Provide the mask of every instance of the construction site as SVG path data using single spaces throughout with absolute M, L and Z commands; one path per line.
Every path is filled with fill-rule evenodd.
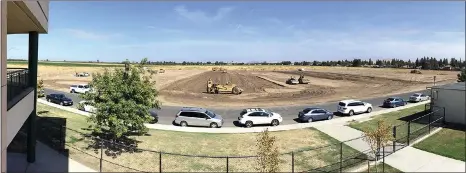
M 159 98 L 164 105 L 179 106 L 231 107 L 300 105 L 320 103 L 350 98 L 358 99 L 382 96 L 413 91 L 422 90 L 427 86 L 432 85 L 434 75 L 438 84 L 452 82 L 456 80 L 457 71 L 431 71 L 425 70 L 420 73 L 410 73 L 411 69 L 367 68 L 337 67 L 305 67 L 301 68 L 292 66 L 226 66 L 222 67 L 202 66 L 151 66 L 146 69 L 155 72 L 156 87 L 159 91 Z M 104 67 L 80 67 L 46 66 L 39 65 L 39 80 L 43 79 L 45 88 L 68 92 L 71 84 L 89 83 L 92 79 L 92 73 L 103 72 Z

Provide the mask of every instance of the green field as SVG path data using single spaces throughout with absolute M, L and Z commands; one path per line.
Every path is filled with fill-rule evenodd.
M 466 133 L 463 128 L 461 131 L 460 129 L 456 130 L 452 129 L 444 128 L 441 131 L 414 145 L 414 147 L 419 149 L 440 155 L 451 158 L 459 160 L 466 161 L 466 145 L 465 141 L 466 141 L 465 137 Z

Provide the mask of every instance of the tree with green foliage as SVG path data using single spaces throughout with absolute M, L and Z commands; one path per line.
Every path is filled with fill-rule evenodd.
M 258 149 L 257 153 L 258 155 L 256 162 L 257 161 L 256 169 L 258 172 L 265 173 L 274 173 L 279 172 L 280 167 L 279 166 L 279 152 L 277 146 L 275 145 L 276 139 L 276 137 L 270 135 L 268 129 L 265 129 L 264 131 L 258 134 L 257 142 L 256 145 Z
M 147 62 L 147 58 L 144 58 L 139 64 L 131 65 L 128 60 L 125 63 L 125 68 L 114 68 L 113 70 L 105 69 L 103 73 L 95 73 L 92 80 L 89 84 L 91 88 L 91 92 L 87 92 L 81 96 L 83 99 L 88 100 L 90 104 L 97 109 L 88 120 L 91 124 L 90 127 L 94 135 L 115 141 L 126 139 L 127 135 L 136 133 L 140 135 L 146 133 L 147 129 L 144 124 L 149 122 L 153 119 L 150 115 L 149 109 L 154 108 L 159 109 L 161 104 L 157 99 L 158 92 L 155 86 L 155 80 L 152 79 L 153 74 L 143 69 Z
M 464 70 L 463 68 L 459 74 L 457 74 L 458 80 L 458 82 L 465 82 L 466 80 L 466 68 L 464 68 Z
M 37 96 L 38 97 L 43 97 L 45 96 L 44 91 L 44 83 L 42 79 L 37 83 L 37 90 L 36 88 Z

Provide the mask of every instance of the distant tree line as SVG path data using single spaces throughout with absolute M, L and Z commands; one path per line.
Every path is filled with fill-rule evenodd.
M 194 62 L 188 61 L 179 62 L 171 61 L 149 61 L 146 63 L 153 65 L 283 65 L 306 66 L 333 66 L 356 67 L 363 67 L 386 68 L 408 68 L 415 69 L 413 68 L 423 69 L 438 70 L 442 69 L 451 70 L 459 70 L 462 68 L 466 67 L 466 61 L 459 59 L 454 58 L 446 59 L 448 58 L 439 59 L 432 57 L 421 57 L 423 58 L 418 58 L 414 61 L 409 60 L 407 61 L 399 59 L 386 59 L 382 60 L 378 59 L 374 60 L 373 61 L 371 57 L 369 60 L 355 59 L 351 60 L 325 61 L 298 61 L 294 62 L 290 61 L 272 62 L 247 62 L 249 63 L 241 62 L 231 62 L 217 61 L 213 62 L 209 61 L 205 62 L 198 61 Z

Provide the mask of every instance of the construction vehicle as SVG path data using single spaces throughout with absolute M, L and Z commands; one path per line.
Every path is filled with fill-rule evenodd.
M 304 74 L 301 74 L 298 80 L 299 84 L 309 84 L 310 82 L 308 79 L 304 78 Z
M 286 84 L 293 85 L 299 84 L 299 81 L 297 80 L 292 76 L 286 81 Z
M 218 67 L 214 67 L 213 66 L 212 71 L 218 71 L 220 69 Z
M 420 70 L 416 69 L 412 70 L 411 69 L 410 73 L 417 74 L 422 74 L 422 72 Z
M 158 73 L 164 73 L 166 71 L 163 69 L 159 69 Z
M 231 93 L 237 95 L 242 93 L 243 91 L 244 90 L 234 84 L 232 84 L 229 82 L 228 82 L 225 84 L 223 84 L 213 83 L 212 79 L 210 79 L 207 81 L 207 85 L 206 92 L 209 93 L 213 93 L 217 94 L 222 93 Z

